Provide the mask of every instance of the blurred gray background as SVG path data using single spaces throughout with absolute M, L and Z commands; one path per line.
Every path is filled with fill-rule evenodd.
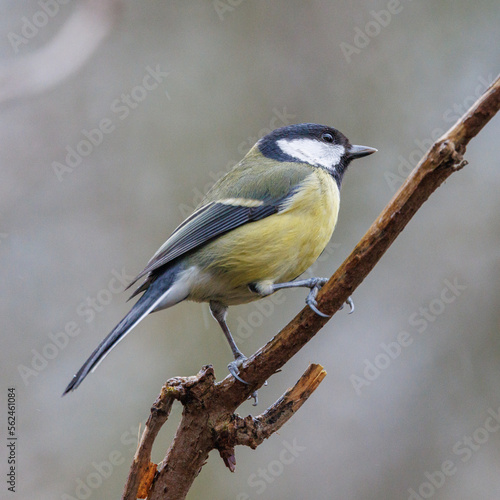
M 270 129 L 290 123 L 315 122 L 335 126 L 356 143 L 378 148 L 378 153 L 352 165 L 344 181 L 339 222 L 331 244 L 313 270 L 315 275 L 331 275 L 382 210 L 431 140 L 447 129 L 500 71 L 500 11 L 497 1 L 272 1 L 124 2 L 110 24 L 108 35 L 78 68 L 37 94 L 21 90 L 32 81 L 17 68 L 55 40 L 79 7 L 78 2 L 53 2 L 45 23 L 40 1 L 3 2 L 0 8 L 2 72 L 0 90 L 14 86 L 19 95 L 4 94 L 0 123 L 1 380 L 1 435 L 5 437 L 8 387 L 17 388 L 17 498 L 41 499 L 120 498 L 135 448 L 138 430 L 166 379 L 195 374 L 203 364 L 213 363 L 219 380 L 226 375 L 231 352 L 205 305 L 186 303 L 148 318 L 125 339 L 75 393 L 61 399 L 65 386 L 92 350 L 129 309 L 122 283 L 138 273 L 163 241 L 198 202 L 202 193 Z M 430 198 L 354 295 L 356 313 L 341 312 L 261 391 L 258 409 L 245 402 L 238 412 L 260 414 L 297 380 L 310 362 L 322 363 L 329 375 L 293 419 L 255 451 L 237 448 L 237 472 L 230 474 L 214 451 L 191 489 L 189 499 L 307 498 L 328 499 L 498 499 L 500 490 L 500 352 L 499 311 L 500 185 L 499 144 L 500 122 L 497 116 L 469 146 L 466 157 L 470 165 L 454 175 Z M 284 326 L 304 305 L 304 290 L 286 292 L 275 299 L 229 309 L 229 323 L 248 356 Z M 61 64 L 76 62 L 82 47 L 68 43 L 63 57 L 47 57 L 39 71 L 49 79 Z M 178 406 L 156 442 L 153 459 L 162 460 L 181 414 Z M 7 452 L 5 438 L 0 446 L 1 498 L 6 494 Z M 64 168 L 69 152 L 79 150 L 82 157 Z

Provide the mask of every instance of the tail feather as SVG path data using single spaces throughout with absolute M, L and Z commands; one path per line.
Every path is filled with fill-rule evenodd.
M 64 391 L 63 396 L 76 389 L 90 372 L 94 370 L 105 357 L 145 316 L 154 311 L 165 295 L 169 292 L 177 274 L 178 268 L 171 268 L 152 285 L 136 303 L 127 315 L 123 318 L 94 351 L 75 375 Z

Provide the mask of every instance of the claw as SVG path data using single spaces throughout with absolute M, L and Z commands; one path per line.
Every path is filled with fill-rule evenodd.
M 243 355 L 241 355 L 234 361 L 228 364 L 228 370 L 233 377 L 237 380 L 246 385 L 248 385 L 248 382 L 244 381 L 239 375 L 239 369 L 247 358 Z
M 243 355 L 236 360 L 228 364 L 228 369 L 231 375 L 237 380 L 246 385 L 249 384 L 239 376 L 239 369 L 244 361 L 248 358 Z M 254 391 L 249 397 L 248 399 L 254 399 L 253 406 L 258 406 L 258 391 Z M 267 385 L 267 380 L 266 383 Z
M 306 304 L 318 315 L 325 318 L 329 318 L 331 316 L 321 312 L 317 307 L 317 301 L 315 300 L 318 293 L 321 288 L 325 283 L 326 279 L 322 278 L 318 278 L 318 279 L 314 281 L 310 291 L 306 299 Z
M 316 301 L 308 301 L 306 300 L 307 305 L 318 315 L 325 318 L 329 318 L 331 316 L 321 312 L 316 306 Z
M 250 385 L 239 376 L 239 369 L 243 363 L 247 359 L 243 354 L 234 361 L 228 364 L 228 369 L 231 375 L 237 380 L 246 385 Z M 248 399 L 254 399 L 253 406 L 258 406 L 258 391 L 254 391 L 249 397 Z M 264 384 L 267 385 L 267 380 Z
M 349 313 L 347 314 L 351 314 L 354 312 L 355 308 L 354 303 L 351 297 L 348 297 L 348 298 L 344 304 L 338 309 L 341 310 L 344 308 L 345 304 L 349 305 L 350 309 Z
M 242 379 L 239 375 L 239 368 L 246 358 L 239 358 L 239 359 L 232 362 L 228 364 L 228 370 L 231 375 L 237 380 L 246 385 L 248 385 L 248 383 Z
M 258 391 L 254 391 L 250 396 L 248 399 L 254 398 L 254 403 L 253 401 L 252 406 L 257 406 L 258 404 Z
M 354 303 L 351 297 L 348 297 L 347 301 L 345 302 L 349 305 L 350 309 L 349 314 L 351 314 L 353 313 L 355 308 Z

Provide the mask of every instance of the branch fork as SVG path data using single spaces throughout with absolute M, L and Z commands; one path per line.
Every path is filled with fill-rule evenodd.
M 176 469 L 179 463 L 178 450 L 188 456 L 194 455 L 199 471 L 205 462 L 211 449 L 217 449 L 226 466 L 233 473 L 235 469 L 236 462 L 234 447 L 238 445 L 245 445 L 254 449 L 283 425 L 300 408 L 327 374 L 321 365 L 312 364 L 294 386 L 283 394 L 280 399 L 262 414 L 256 417 L 248 416 L 244 418 L 227 410 L 218 403 L 223 398 L 223 393 L 228 390 L 226 385 L 215 382 L 215 374 L 212 365 L 204 366 L 196 376 L 171 378 L 163 387 L 160 394 L 153 405 L 136 453 L 125 489 L 123 498 L 129 500 L 137 498 L 183 498 L 191 483 L 178 482 L 172 471 L 173 463 Z M 175 400 L 180 401 L 184 407 L 182 419 L 175 438 L 161 464 L 157 465 L 151 462 L 152 445 L 159 431 L 167 420 Z M 197 439 L 186 441 L 182 437 L 191 429 Z M 204 444 L 206 449 L 200 448 L 200 444 Z

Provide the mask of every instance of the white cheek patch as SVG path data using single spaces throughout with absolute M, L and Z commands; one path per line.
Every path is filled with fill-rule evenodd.
M 345 152 L 344 146 L 320 142 L 319 140 L 301 138 L 303 139 L 281 139 L 277 141 L 277 144 L 284 153 L 298 160 L 315 166 L 319 166 L 330 170 L 339 163 Z

